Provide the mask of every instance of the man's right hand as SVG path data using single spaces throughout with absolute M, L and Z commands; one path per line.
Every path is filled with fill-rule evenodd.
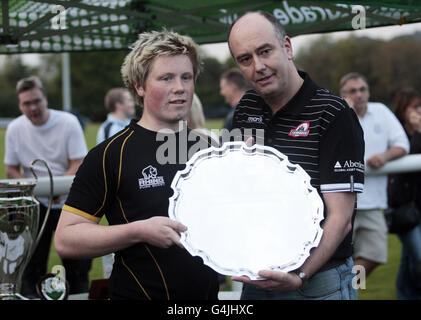
M 180 233 L 186 231 L 187 227 L 180 223 L 176 221 L 172 220 L 167 217 L 160 216 L 156 216 L 151 218 L 134 222 L 134 223 L 138 224 L 139 231 L 139 235 L 142 241 L 161 248 L 167 248 L 174 244 L 175 244 L 183 248 L 183 247 L 180 241 Z

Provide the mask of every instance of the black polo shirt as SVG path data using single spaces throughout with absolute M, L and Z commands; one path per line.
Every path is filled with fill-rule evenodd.
M 190 141 L 186 138 L 190 131 L 184 130 L 174 135 L 164 135 L 158 136 L 157 132 L 150 131 L 140 126 L 134 120 L 125 129 L 93 148 L 85 158 L 76 175 L 63 210 L 74 213 L 96 222 L 105 214 L 110 225 L 117 225 L 150 218 L 154 216 L 168 216 L 169 199 L 173 194 L 171 183 L 177 171 L 184 169 L 188 150 L 198 140 Z M 146 243 L 139 243 L 117 252 L 109 284 L 111 298 L 134 299 L 217 299 L 218 289 L 217 273 L 203 264 L 202 258 L 192 256 L 186 250 L 174 245 L 165 250 Z
M 251 90 L 246 93 L 237 105 L 233 120 L 233 128 L 240 128 L 244 137 L 250 130 L 257 141 L 262 140 L 257 129 L 264 133 L 264 144 L 275 148 L 287 156 L 290 162 L 300 165 L 311 176 L 311 185 L 318 190 L 320 194 L 330 192 L 362 192 L 364 180 L 364 145 L 363 132 L 355 112 L 348 106 L 344 100 L 334 95 L 327 90 L 317 86 L 306 73 L 300 71 L 300 76 L 304 79 L 304 83 L 294 97 L 274 115 L 269 107 L 256 91 Z M 352 229 L 332 257 L 335 258 L 345 258 L 352 255 Z M 325 209 L 325 217 L 329 214 Z

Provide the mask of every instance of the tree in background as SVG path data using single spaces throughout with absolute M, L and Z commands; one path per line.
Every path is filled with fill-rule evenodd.
M 297 56 L 296 61 L 297 67 L 309 73 L 313 79 L 323 87 L 327 88 L 335 93 L 339 94 L 339 79 L 348 72 L 358 72 L 366 76 L 370 86 L 371 100 L 382 102 L 389 105 L 396 91 L 405 86 L 420 88 L 421 78 L 421 47 L 420 34 L 416 33 L 412 36 L 399 37 L 388 41 L 352 36 L 335 42 L 328 36 L 323 36 L 313 42 Z
M 23 63 L 21 57 L 17 55 L 11 56 L 5 56 L 3 63 L 3 66 L 0 71 L 0 117 L 15 117 L 20 115 L 21 113 L 18 108 L 18 102 L 16 92 L 16 87 L 17 81 L 24 77 L 31 75 L 35 70 L 28 66 Z
M 372 100 L 389 104 L 394 93 L 401 87 L 410 86 L 420 89 L 421 79 L 421 34 L 417 33 L 412 36 L 402 37 L 387 41 L 353 36 L 336 41 L 328 36 L 322 36 L 312 42 L 296 56 L 297 68 L 308 72 L 315 81 L 335 93 L 339 93 L 338 82 L 342 75 L 352 71 L 360 72 L 368 78 Z M 72 108 L 93 121 L 100 122 L 105 120 L 107 112 L 104 107 L 104 97 L 109 88 L 123 86 L 120 73 L 120 68 L 127 51 L 110 51 L 108 52 L 83 52 L 71 53 Z M 26 66 L 19 55 L 15 55 L 2 57 L 3 67 L 0 68 L 0 117 L 13 117 L 19 115 L 15 87 L 18 80 L 31 74 L 38 75 L 44 83 L 51 108 L 62 109 L 61 74 L 61 61 L 60 54 L 42 54 L 39 65 L 35 67 Z M 196 92 L 200 98 L 207 118 L 217 117 L 222 118 L 230 110 L 219 93 L 219 78 L 224 71 L 235 65 L 231 57 L 222 62 L 214 58 L 204 56 L 204 70 L 197 80 Z
M 124 86 L 121 78 L 120 69 L 127 51 L 109 51 L 107 52 L 76 52 L 70 54 L 72 109 L 76 110 L 82 115 L 97 123 L 106 120 L 107 111 L 104 107 L 104 96 L 110 88 Z M 38 75 L 43 82 L 48 98 L 50 107 L 54 109 L 62 109 L 61 66 L 61 54 L 42 54 L 38 65 L 34 67 L 29 67 L 22 62 L 21 56 L 17 55 L 6 56 L 4 60 L 5 67 L 0 70 L 0 78 L 2 85 L 0 89 L 0 117 L 14 117 L 20 115 L 17 105 L 17 99 L 15 91 L 15 86 L 18 80 L 33 74 Z M 222 63 L 217 59 L 210 57 L 203 57 L 204 70 L 199 77 L 196 86 L 196 92 L 199 96 L 204 106 L 205 112 L 211 116 L 224 117 L 229 110 L 219 92 L 219 79 L 221 74 L 234 63 L 231 58 Z M 140 115 L 140 107 L 137 114 Z
M 113 51 L 111 52 L 79 52 L 70 54 L 71 62 L 72 108 L 79 111 L 83 115 L 96 122 L 103 122 L 106 118 L 107 112 L 104 106 L 104 97 L 107 91 L 112 88 L 124 86 L 121 77 L 120 69 L 123 61 L 128 51 Z M 204 57 L 204 70 L 199 77 L 196 86 L 196 91 L 205 107 L 205 111 L 209 109 L 224 109 L 221 116 L 222 118 L 229 109 L 222 98 L 219 94 L 219 77 L 225 70 L 225 63 L 221 63 L 216 58 Z M 45 70 L 42 73 L 50 75 L 48 82 L 48 93 L 51 106 L 61 106 L 61 62 L 60 55 L 47 55 L 41 62 L 39 68 Z M 137 115 L 140 116 L 140 108 L 137 108 Z
M 128 52 L 126 51 L 109 51 L 105 52 L 83 52 L 71 53 L 71 73 L 72 95 L 72 103 L 74 108 L 78 110 L 82 114 L 89 117 L 93 121 L 99 122 L 105 120 L 107 112 L 104 106 L 104 97 L 108 90 L 115 87 L 124 87 L 120 71 L 121 66 L 124 59 Z
M 195 92 L 199 97 L 204 107 L 204 111 L 207 118 L 224 118 L 231 108 L 225 102 L 223 97 L 220 94 L 219 84 L 222 73 L 228 69 L 232 59 L 227 59 L 225 62 L 221 63 L 218 59 L 210 57 L 205 57 L 203 60 L 204 68 L 197 81 Z
M 72 100 L 73 108 L 77 109 L 82 114 L 89 117 L 93 121 L 99 122 L 105 120 L 107 112 L 104 107 L 104 97 L 107 91 L 112 88 L 124 86 L 121 77 L 120 69 L 124 59 L 128 51 L 115 51 L 113 52 L 105 52 L 71 53 L 71 68 Z M 212 109 L 224 106 L 224 102 L 222 98 L 219 94 L 219 77 L 225 69 L 225 64 L 220 62 L 216 58 L 204 57 L 204 72 L 199 76 L 196 87 L 196 92 L 200 97 L 205 109 Z M 140 112 L 138 107 L 138 116 Z

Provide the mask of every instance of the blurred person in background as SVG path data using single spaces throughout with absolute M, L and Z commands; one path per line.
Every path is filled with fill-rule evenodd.
M 397 298 L 403 300 L 421 300 L 421 222 L 417 226 L 406 232 L 398 234 L 402 244 L 402 251 L 400 264 L 396 282 L 397 292 Z M 414 154 L 421 153 L 421 96 L 419 92 L 411 88 L 405 88 L 397 92 L 393 100 L 392 109 L 398 119 L 404 128 L 410 142 L 410 154 Z M 389 175 L 388 191 L 388 203 L 391 208 L 396 208 L 414 201 L 415 206 L 420 212 L 421 208 L 421 172 L 410 172 L 412 173 L 392 174 Z
M 188 128 L 204 136 L 209 137 L 213 140 L 213 144 L 217 145 L 220 137 L 213 132 L 209 130 L 205 127 L 205 116 L 204 116 L 202 104 L 198 96 L 194 93 L 193 99 L 192 106 L 190 110 L 185 119 L 187 123 Z
M 128 125 L 129 125 L 130 121 L 135 114 L 135 104 L 134 100 L 127 89 L 123 88 L 113 88 L 108 91 L 105 97 L 105 107 L 109 112 L 106 120 L 100 127 L 97 134 L 97 144 L 107 139 L 123 129 Z
M 391 111 L 384 104 L 377 102 L 369 102 L 370 94 L 368 82 L 364 76 L 353 71 L 343 76 L 340 81 L 340 93 L 357 115 L 364 133 L 365 149 L 365 165 L 375 169 L 383 167 L 387 162 L 403 156 L 409 151 L 409 143 L 402 126 Z M 354 252 L 353 256 L 355 265 L 363 266 L 367 277 L 376 267 L 387 262 L 388 248 L 388 230 L 383 212 L 387 207 L 387 176 L 383 175 L 365 176 L 364 192 L 357 195 L 357 210 L 354 222 L 353 238 L 354 246 Z
M 225 98 L 225 102 L 231 106 L 231 109 L 226 118 L 224 124 L 224 128 L 231 131 L 233 115 L 235 111 L 235 107 L 238 103 L 248 88 L 248 84 L 241 71 L 237 68 L 231 68 L 223 73 L 220 78 L 220 94 Z
M 4 162 L 6 166 L 7 179 L 33 178 L 30 168 L 30 163 L 36 159 L 42 159 L 46 161 L 54 176 L 74 175 L 82 162 L 84 157 L 87 153 L 87 148 L 82 129 L 78 120 L 73 114 L 48 108 L 48 100 L 41 81 L 34 76 L 19 80 L 16 86 L 19 106 L 22 115 L 12 121 L 8 126 L 6 132 Z M 55 198 L 49 218 L 38 246 L 26 268 L 23 276 L 21 293 L 28 298 L 38 298 L 36 291 L 37 282 L 47 273 L 47 263 L 50 250 L 51 238 L 57 224 L 66 196 L 61 196 Z M 78 260 L 62 259 L 66 272 L 66 279 L 69 283 L 71 293 L 87 292 L 89 284 L 88 274 L 91 266 L 91 259 Z M 48 205 L 48 198 L 37 197 L 40 203 L 40 221 L 43 221 Z M 34 166 L 34 171 L 39 177 L 48 175 L 46 168 Z

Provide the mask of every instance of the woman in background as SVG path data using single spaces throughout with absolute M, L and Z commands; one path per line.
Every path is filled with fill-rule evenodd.
M 205 128 L 205 118 L 203 110 L 202 104 L 198 96 L 194 94 L 192 105 L 190 110 L 186 118 L 188 128 L 198 133 L 211 138 L 216 142 L 211 144 L 218 145 L 219 141 L 219 137 L 213 132 Z
M 412 229 L 404 233 L 398 235 L 402 243 L 402 255 L 396 282 L 397 290 L 397 298 L 400 300 L 421 300 L 421 223 Z M 421 153 L 421 95 L 415 90 L 411 88 L 407 88 L 397 92 L 393 100 L 393 111 L 403 126 L 410 142 L 410 154 Z M 421 211 L 421 172 L 412 173 L 394 174 L 389 175 L 388 194 L 389 207 L 396 208 L 414 200 L 418 210 Z

